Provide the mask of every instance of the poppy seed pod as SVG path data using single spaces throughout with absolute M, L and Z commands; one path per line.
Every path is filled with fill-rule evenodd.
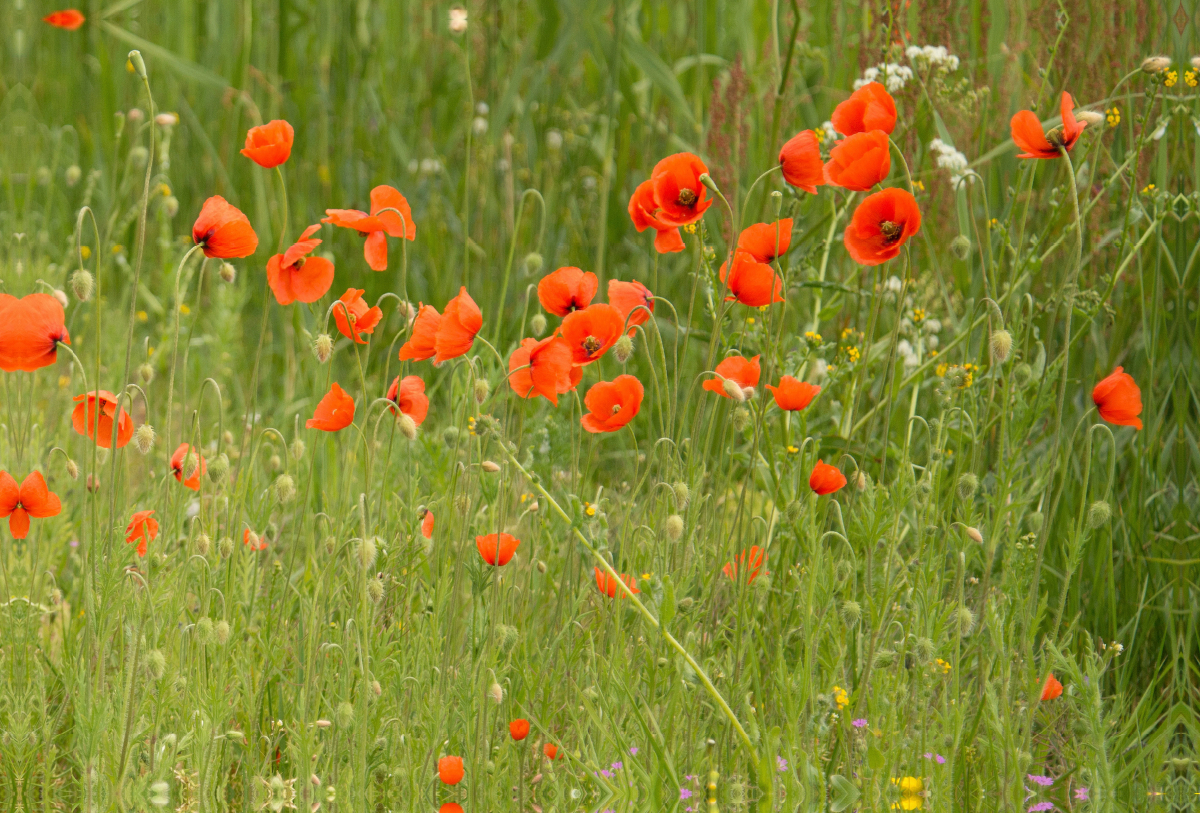
M 678 510 L 682 510 L 686 508 L 689 502 L 690 496 L 689 486 L 684 482 L 677 480 L 671 487 L 674 494 Z
M 1156 74 L 1161 73 L 1169 68 L 1172 61 L 1170 57 L 1159 55 L 1154 55 L 1145 58 L 1141 64 L 1141 69 L 1144 73 L 1151 74 Z
M 545 315 L 538 313 L 532 316 L 529 323 L 531 332 L 534 337 L 541 337 L 545 332 L 547 328 L 547 321 Z
M 153 448 L 156 437 L 153 427 L 148 424 L 144 424 L 135 431 L 135 443 L 138 450 L 142 455 L 148 455 Z M 189 479 L 194 473 L 195 469 L 193 465 L 192 471 L 187 476 Z M 194 454 L 188 458 L 195 458 Z M 194 465 L 199 465 L 197 460 Z
M 966 235 L 959 234 L 951 241 L 950 250 L 953 256 L 961 261 L 965 261 L 970 254 L 971 248 L 971 241 Z
M 230 557 L 234 549 L 233 539 L 227 536 L 226 537 L 222 537 L 218 543 L 218 552 L 221 558 L 226 559 Z
M 488 688 L 486 694 L 488 699 L 498 705 L 503 702 L 504 697 L 504 693 L 503 689 L 499 683 L 492 683 Z
M 956 492 L 960 500 L 967 501 L 973 497 L 978 489 L 979 483 L 977 476 L 969 472 L 960 476 L 956 485 Z
M 74 295 L 79 301 L 84 302 L 89 301 L 94 291 L 94 279 L 91 273 L 85 269 L 80 268 L 75 271 L 70 278 L 70 286 Z
M 219 272 L 220 278 L 226 283 L 231 284 L 236 281 L 237 273 L 236 269 L 231 263 L 223 262 L 220 267 Z
M 1011 334 L 1006 330 L 1002 329 L 994 331 L 991 335 L 989 343 L 992 356 L 996 361 L 1002 363 L 1008 359 L 1011 351 L 1013 340 Z
M 968 525 L 965 529 L 966 535 L 973 541 L 980 545 L 983 541 L 983 537 L 980 531 L 976 528 Z
M 363 568 L 367 570 L 371 569 L 376 559 L 377 554 L 377 550 L 374 539 L 370 537 L 356 541 L 354 550 L 356 559 Z
M 623 335 L 617 341 L 613 347 L 613 354 L 616 361 L 620 364 L 625 364 L 629 360 L 633 353 L 634 349 L 633 340 L 627 335 Z
M 1091 504 L 1088 510 L 1087 521 L 1089 528 L 1095 530 L 1106 524 L 1110 521 L 1112 513 L 1110 505 L 1105 500 L 1097 500 Z
M 342 701 L 337 707 L 335 713 L 335 722 L 339 728 L 347 728 L 351 727 L 354 721 L 354 709 L 352 704 L 348 701 Z
M 743 388 L 738 382 L 729 378 L 725 378 L 722 384 L 722 388 L 727 396 L 739 402 L 744 402 L 746 398 Z
M 203 556 L 207 556 L 211 549 L 211 540 L 209 536 L 202 532 L 196 537 L 196 550 L 199 555 Z
M 195 632 L 197 640 L 200 644 L 205 645 L 213 638 L 214 626 L 212 620 L 206 616 L 200 618 L 195 625 Z
M 861 605 L 857 602 L 852 600 L 848 600 L 843 602 L 840 608 L 840 614 L 843 624 L 847 627 L 852 628 L 858 625 L 861 618 L 862 612 Z
M 964 637 L 969 635 L 973 631 L 976 620 L 974 614 L 968 607 L 960 605 L 957 612 L 957 621 L 959 629 L 959 633 Z
M 366 588 L 368 597 L 372 603 L 377 604 L 381 602 L 384 596 L 384 587 L 382 581 L 377 578 L 368 579 Z
M 329 334 L 321 333 L 315 339 L 313 345 L 313 352 L 318 362 L 323 364 L 327 362 L 331 356 L 333 348 L 333 343 Z
M 294 480 L 289 474 L 285 473 L 276 478 L 274 485 L 275 496 L 282 505 L 291 502 L 295 497 L 297 492 Z
M 68 458 L 65 465 L 67 473 L 73 480 L 77 480 L 79 475 L 79 469 L 77 463 L 72 459 Z
M 214 635 L 215 639 L 219 645 L 226 645 L 230 634 L 230 625 L 226 620 L 222 619 L 214 625 Z
M 673 514 L 668 517 L 665 523 L 664 528 L 666 534 L 671 541 L 676 541 L 680 539 L 684 531 L 685 524 L 683 518 L 677 514 Z
M 220 483 L 228 474 L 230 466 L 229 460 L 227 455 L 223 453 L 208 464 L 208 476 L 213 483 Z
M 397 418 L 397 425 L 401 433 L 410 441 L 415 440 L 418 433 L 418 428 L 416 423 L 412 417 L 404 413 L 400 413 Z

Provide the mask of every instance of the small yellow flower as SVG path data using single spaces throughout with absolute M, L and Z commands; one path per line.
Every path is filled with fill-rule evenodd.
M 949 368 L 948 364 L 943 362 L 937 365 L 935 372 L 938 377 L 944 377 L 947 372 Z
M 1149 194 L 1153 192 L 1156 187 L 1154 183 L 1149 184 L 1141 190 L 1141 194 Z
M 695 223 L 690 223 L 683 226 L 684 231 L 690 234 L 694 234 L 696 231 L 696 227 Z
M 813 131 L 816 139 L 819 145 L 823 143 L 825 139 L 825 133 L 824 128 L 818 128 Z
M 993 218 L 990 220 L 990 224 L 991 228 L 997 228 L 999 225 L 999 221 L 997 218 Z
M 1164 80 L 1164 86 L 1169 88 L 1174 86 L 1177 82 L 1178 78 L 1178 72 L 1174 68 L 1168 71 Z
M 918 323 L 922 322 L 925 318 L 926 314 L 923 308 L 914 308 L 912 314 L 912 320 L 914 323 Z
M 925 186 L 921 180 L 914 180 L 913 183 L 913 187 L 915 191 L 921 192 L 925 191 Z
M 1120 123 L 1121 119 L 1120 111 L 1118 107 L 1114 106 L 1106 110 L 1106 120 L 1109 127 L 1114 128 Z
M 841 333 L 841 339 L 844 340 L 853 335 L 854 329 L 850 327 L 846 327 Z
M 190 309 L 186 303 L 184 303 L 179 305 L 179 310 L 182 315 L 186 315 L 190 314 Z
M 91 255 L 91 251 L 90 247 L 85 245 L 80 247 L 80 253 L 83 259 L 85 260 L 89 259 Z
M 596 507 L 588 502 L 584 502 L 584 512 L 587 516 L 592 517 L 596 515 L 597 511 Z
M 641 579 L 645 581 L 649 581 L 651 578 L 652 574 L 648 572 L 646 572 L 641 574 Z
M 832 373 L 836 370 L 836 365 L 832 364 L 828 364 L 826 369 L 828 373 Z
M 950 663 L 940 658 L 935 659 L 935 664 L 943 670 L 943 673 L 949 673 L 952 668 Z
M 1190 87 L 1196 87 L 1200 82 L 1198 79 L 1198 72 L 1194 70 L 1188 70 L 1184 75 L 1185 83 Z
M 800 451 L 799 448 L 794 445 L 788 445 L 786 448 L 787 453 L 792 455 L 796 454 Z
M 755 324 L 756 321 L 754 317 L 749 317 L 746 319 L 746 323 L 751 326 Z
M 845 690 L 835 684 L 832 689 L 833 698 L 838 708 L 838 712 L 844 710 L 850 703 L 849 697 Z
M 161 196 L 165 197 L 169 197 L 171 194 L 171 188 L 165 183 L 160 183 L 157 190 Z
M 147 354 L 148 356 L 152 356 L 155 352 L 155 348 L 152 346 L 148 346 L 147 349 Z
M 116 244 L 111 248 L 111 252 L 114 256 L 121 253 L 124 252 L 124 246 L 120 244 Z
M 137 320 L 141 322 L 145 322 L 148 320 L 148 316 L 147 311 L 141 310 L 136 313 Z
M 58 379 L 58 384 L 59 388 L 66 388 L 70 383 L 70 376 L 60 376 Z
M 822 342 L 822 338 L 819 333 L 812 331 L 806 331 L 804 335 L 805 340 L 811 344 L 818 345 Z
M 846 355 L 851 363 L 855 363 L 861 359 L 861 351 L 856 346 L 851 346 L 846 349 Z

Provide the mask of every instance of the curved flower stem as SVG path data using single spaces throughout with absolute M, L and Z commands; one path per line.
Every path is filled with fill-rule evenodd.
M 472 78 L 470 64 L 470 39 L 464 36 L 463 41 L 464 66 L 467 89 L 468 106 L 463 183 L 463 270 L 462 285 L 467 286 L 469 281 L 470 239 L 470 182 L 472 147 L 473 121 L 475 109 Z
M 176 268 L 173 303 L 174 315 L 173 340 L 171 363 L 168 387 L 168 396 L 166 420 L 166 446 L 168 450 L 172 449 L 174 387 L 177 363 L 180 327 L 180 282 L 183 271 L 189 259 L 201 246 L 195 244 L 183 257 Z M 186 368 L 183 375 L 186 377 Z

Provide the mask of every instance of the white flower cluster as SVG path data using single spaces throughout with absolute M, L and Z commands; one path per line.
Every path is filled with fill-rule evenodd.
M 884 63 L 877 66 L 865 69 L 862 78 L 854 82 L 854 89 L 856 90 L 867 84 L 877 81 L 884 85 L 889 93 L 896 93 L 905 87 L 907 82 L 913 78 L 912 69 L 907 66 L 891 63 Z
M 956 188 L 965 181 L 969 181 L 975 177 L 976 173 L 969 169 L 967 157 L 953 146 L 944 142 L 940 139 L 936 138 L 929 143 L 930 150 L 936 154 L 936 165 L 950 171 L 952 187 Z
M 920 66 L 938 67 L 950 72 L 956 71 L 961 63 L 956 55 L 951 54 L 945 46 L 914 46 L 909 47 L 906 51 L 907 58 L 912 62 Z
M 840 138 L 840 135 L 833 126 L 832 122 L 827 120 L 820 126 L 823 133 L 825 143 L 831 144 Z

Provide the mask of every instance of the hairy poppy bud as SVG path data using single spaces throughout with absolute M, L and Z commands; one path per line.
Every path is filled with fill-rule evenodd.
M 547 328 L 547 321 L 545 315 L 538 313 L 532 316 L 529 323 L 530 329 L 534 337 L 541 337 L 545 332 Z
M 348 728 L 354 723 L 354 709 L 352 704 L 348 701 L 342 701 L 337 707 L 335 713 L 335 721 L 339 728 Z
M 200 618 L 195 625 L 195 632 L 198 642 L 203 645 L 207 644 L 213 637 L 214 628 L 212 620 L 206 616 Z
M 744 391 L 740 384 L 732 379 L 726 378 L 722 383 L 722 387 L 727 396 L 739 402 L 744 402 L 746 398 Z
M 181 468 L 182 475 L 185 480 L 190 479 L 194 476 L 199 468 L 200 462 L 199 455 L 193 451 L 189 451 L 184 458 Z M 142 429 L 151 429 L 148 434 L 149 444 L 146 452 L 153 443 L 153 430 L 148 425 L 144 425 L 138 428 L 138 434 L 142 434 Z M 142 447 L 142 442 L 139 438 L 139 451 Z
M 1092 127 L 1097 126 L 1106 121 L 1105 115 L 1097 111 L 1089 110 L 1081 110 L 1074 113 L 1077 119 L 1085 122 Z
M 327 362 L 332 354 L 333 346 L 333 342 L 330 336 L 325 333 L 321 333 L 314 339 L 313 348 L 314 355 L 319 363 L 323 364 Z
M 219 272 L 220 278 L 225 282 L 231 284 L 236 280 L 237 274 L 236 268 L 231 263 L 223 262 L 220 267 Z
M 540 574 L 546 574 L 548 567 L 544 560 L 537 560 L 537 568 Z
M 384 596 L 384 586 L 381 580 L 377 578 L 372 578 L 367 581 L 367 594 L 372 603 L 377 604 L 381 602 Z
M 65 465 L 67 473 L 73 480 L 77 480 L 79 475 L 79 467 L 73 459 L 68 458 Z
M 65 171 L 64 176 L 68 187 L 72 187 L 78 183 L 82 176 L 81 168 L 77 165 L 70 165 Z
M 959 629 L 959 633 L 964 637 L 969 635 L 974 628 L 975 622 L 975 618 L 974 614 L 968 607 L 960 605 L 957 612 L 957 621 Z
M 178 213 L 180 205 L 178 198 L 172 195 L 165 198 L 162 203 L 162 207 L 168 218 L 174 218 Z
M 466 9 L 459 6 L 450 9 L 449 16 L 449 30 L 454 34 L 462 34 L 467 30 L 468 22 L 468 13 Z
M 664 530 L 669 539 L 676 541 L 680 539 L 684 531 L 685 524 L 683 518 L 677 514 L 672 514 L 665 520 Z
M 202 532 L 196 537 L 196 551 L 202 556 L 207 556 L 211 549 L 211 538 L 206 534 Z
M 1156 74 L 1161 73 L 1169 68 L 1171 64 L 1171 58 L 1166 56 L 1154 55 L 1144 59 L 1141 65 L 1141 70 L 1148 74 Z
M 850 561 L 842 559 L 837 562 L 835 569 L 835 577 L 838 582 L 845 582 L 853 575 L 854 569 Z
M 153 679 L 157 680 L 162 677 L 165 671 L 166 663 L 166 658 L 160 650 L 154 649 L 149 652 L 147 656 L 147 670 Z
M 856 490 L 861 492 L 866 490 L 868 483 L 867 475 L 861 469 L 853 476 L 853 480 Z
M 1028 385 L 1032 378 L 1032 367 L 1027 363 L 1022 362 L 1015 367 L 1014 372 L 1014 381 L 1018 387 L 1024 387 Z
M 155 368 L 148 362 L 143 362 L 138 369 L 138 374 L 143 384 L 148 384 L 152 382 L 155 376 Z
M 918 658 L 921 663 L 928 663 L 932 661 L 936 655 L 936 649 L 932 640 L 926 637 L 918 637 L 915 646 L 915 652 Z
M 144 424 L 135 431 L 135 443 L 138 450 L 141 454 L 148 455 L 153 448 L 156 438 L 155 432 L 152 426 L 148 424 Z M 194 466 L 187 474 L 185 479 L 191 477 L 195 470 Z M 188 456 L 194 458 L 194 454 Z
M 861 618 L 862 611 L 861 606 L 858 602 L 852 600 L 848 600 L 843 602 L 840 608 L 840 615 L 844 625 L 850 628 L 856 627 Z
M 1030 530 L 1036 532 L 1040 530 L 1044 521 L 1044 517 L 1042 513 L 1038 511 L 1035 511 L 1025 516 L 1026 523 Z
M 89 492 L 95 492 L 99 490 L 101 483 L 99 477 L 93 474 L 88 474 L 86 481 L 86 487 Z
M 476 402 L 480 404 L 487 400 L 490 390 L 488 383 L 485 379 L 477 379 L 474 383 L 473 389 Z
M 214 625 L 214 635 L 215 639 L 219 645 L 225 645 L 229 639 L 230 631 L 230 625 L 226 620 L 222 619 Z
M 397 425 L 401 433 L 410 441 L 415 440 L 418 433 L 418 427 L 413 418 L 407 414 L 401 413 L 397 419 Z
M 968 525 L 965 529 L 966 535 L 973 541 L 980 545 L 983 541 L 983 537 L 980 531 L 976 528 Z
M 742 406 L 734 410 L 732 421 L 733 426 L 736 431 L 741 432 L 747 428 L 750 422 L 750 413 L 748 409 Z
M 149 157 L 149 152 L 147 148 L 139 145 L 134 147 L 130 150 L 128 155 L 129 161 L 132 167 L 139 170 L 145 167 Z
M 970 239 L 966 235 L 959 234 L 951 241 L 950 250 L 953 256 L 961 261 L 965 261 L 968 257 L 972 248 Z
M 208 475 L 211 482 L 219 484 L 228 474 L 230 466 L 228 457 L 224 452 L 208 463 Z
M 1097 500 L 1091 504 L 1088 510 L 1087 519 L 1087 523 L 1090 529 L 1097 529 L 1109 522 L 1112 514 L 1110 505 L 1105 500 Z
M 442 435 L 443 443 L 448 446 L 452 446 L 456 444 L 459 436 L 459 430 L 457 426 L 451 425 L 445 428 Z
M 281 457 L 277 454 L 272 454 L 268 461 L 268 467 L 272 472 L 279 471 L 283 464 Z
M 227 536 L 220 539 L 218 543 L 218 553 L 221 558 L 227 558 L 231 556 L 234 549 L 233 539 Z
M 275 496 L 282 505 L 291 502 L 296 496 L 297 490 L 293 479 L 289 474 L 284 473 L 277 478 L 274 484 Z
M 370 570 L 376 560 L 377 550 L 375 542 L 371 536 L 356 542 L 354 550 L 356 558 L 361 566 L 366 570 Z
M 1011 349 L 1013 341 L 1011 334 L 1006 330 L 1003 329 L 992 332 L 989 343 L 992 356 L 997 361 L 1002 363 L 1008 359 Z
M 794 500 L 785 507 L 785 516 L 788 522 L 793 524 L 799 521 L 803 512 L 803 503 L 799 500 Z
M 489 700 L 498 705 L 503 702 L 504 694 L 502 686 L 498 683 L 492 683 L 488 688 L 486 694 Z
M 979 483 L 977 476 L 969 472 L 960 476 L 956 485 L 956 492 L 960 500 L 965 501 L 972 499 L 978 489 Z
M 743 396 L 746 401 L 751 401 L 756 397 L 757 393 L 756 388 L 752 386 L 743 388 Z
M 496 628 L 497 642 L 499 649 L 504 654 L 508 654 L 519 640 L 519 632 L 517 628 L 511 625 L 499 624 Z
M 542 269 L 544 265 L 544 260 L 541 254 L 537 252 L 531 252 L 524 256 L 523 261 L 527 274 L 531 276 L 538 274 Z
M 629 360 L 633 353 L 634 349 L 633 340 L 627 335 L 622 335 L 613 346 L 613 354 L 616 361 L 621 364 L 625 364 Z
M 94 291 L 94 279 L 91 273 L 85 269 L 79 268 L 70 277 L 70 286 L 74 295 L 79 301 L 84 302 L 89 301 Z
M 460 494 L 455 497 L 454 502 L 455 508 L 460 515 L 465 515 L 470 507 L 470 500 L 468 496 L 464 494 Z
M 485 472 L 492 473 L 500 472 L 500 466 L 496 463 L 490 460 L 486 460 L 481 463 L 481 467 Z
M 306 450 L 306 446 L 303 440 L 297 437 L 292 443 L 290 447 L 290 453 L 293 460 L 300 461 L 304 456 Z
M 685 482 L 677 481 L 670 486 L 674 494 L 678 511 L 686 508 L 689 502 L 690 496 L 689 486 Z

